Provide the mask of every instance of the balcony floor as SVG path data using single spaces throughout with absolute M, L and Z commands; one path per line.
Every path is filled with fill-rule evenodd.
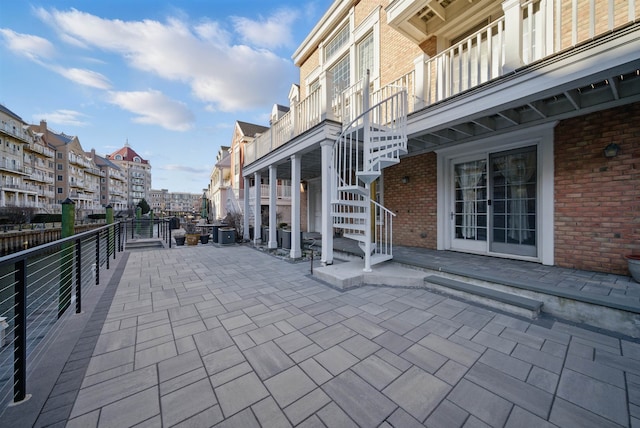
M 68 334 L 51 345 L 49 361 L 34 369 L 28 381 L 29 401 L 5 409 L 0 426 L 128 427 L 140 424 L 147 426 L 287 426 L 291 425 L 340 426 L 461 426 L 465 423 L 494 426 L 543 426 L 546 420 L 558 426 L 634 426 L 639 423 L 640 367 L 640 341 L 543 316 L 534 322 L 419 289 L 366 286 L 341 293 L 309 277 L 309 262 L 288 263 L 246 246 L 218 247 L 212 244 L 120 253 L 115 268 L 101 278 L 105 285 L 86 296 L 84 313 L 67 318 Z

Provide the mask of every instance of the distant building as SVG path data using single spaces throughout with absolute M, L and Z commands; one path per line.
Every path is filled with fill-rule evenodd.
M 0 207 L 13 206 L 31 207 L 45 209 L 50 209 L 53 201 L 53 163 L 54 151 L 43 142 L 40 135 L 36 135 L 30 131 L 27 124 L 16 114 L 0 104 Z
M 111 205 L 115 212 L 125 211 L 128 207 L 128 184 L 126 175 L 120 167 L 110 160 L 95 153 L 95 148 L 86 154 L 92 158 L 96 165 L 103 173 L 100 184 L 100 201 L 103 206 Z
M 43 120 L 39 125 L 31 125 L 29 128 L 33 134 L 39 136 L 47 144 L 55 149 L 55 203 L 60 204 L 68 198 L 74 201 L 76 210 L 86 214 L 102 209 L 100 198 L 100 180 L 104 175 L 89 156 L 87 156 L 80 143 L 78 137 L 52 131 L 47 126 L 47 122 Z
M 128 204 L 129 208 L 133 208 L 143 199 L 148 201 L 151 190 L 151 167 L 150 163 L 135 152 L 127 142 L 124 147 L 105 157 L 113 162 L 123 170 L 128 181 Z

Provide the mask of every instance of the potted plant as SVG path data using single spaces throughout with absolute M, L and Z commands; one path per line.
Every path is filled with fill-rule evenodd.
M 184 224 L 185 236 L 187 245 L 197 245 L 199 240 L 200 240 L 200 233 L 198 232 L 195 224 L 191 222 L 187 222 Z
M 628 263 L 628 268 L 630 272 L 632 277 L 636 282 L 640 283 L 640 254 L 632 254 L 630 255 L 626 255 L 625 257 Z
M 199 237 L 201 243 L 203 244 L 207 244 L 209 241 L 209 235 L 206 231 L 202 231 Z
M 180 232 L 178 231 L 173 235 L 177 246 L 182 246 L 185 244 L 185 240 L 186 238 L 184 232 Z

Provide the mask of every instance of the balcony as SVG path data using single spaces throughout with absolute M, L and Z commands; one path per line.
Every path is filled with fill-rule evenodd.
M 414 60 L 414 70 L 381 87 L 379 80 L 372 82 L 370 105 L 374 105 L 392 94 L 401 87 L 407 89 L 409 102 L 408 113 L 412 113 L 513 75 L 515 71 L 534 65 L 602 35 L 632 24 L 635 20 L 634 0 L 611 2 L 609 7 L 603 7 L 601 2 L 573 2 L 565 7 L 554 0 L 545 1 L 537 0 L 528 1 L 508 0 L 503 2 L 489 1 L 474 2 L 473 7 L 461 0 L 453 0 L 444 7 L 438 2 L 427 2 L 415 0 L 396 0 L 387 7 L 388 24 L 419 44 L 437 34 L 429 31 L 426 21 L 453 16 L 457 10 L 468 15 L 474 11 L 480 16 L 486 16 L 490 12 L 482 11 L 482 7 L 493 12 L 489 16 L 497 16 L 489 24 L 432 57 L 424 54 Z M 337 95 L 331 86 L 332 76 L 328 71 L 320 75 L 320 86 L 301 102 L 294 96 L 290 97 L 290 111 L 273 123 L 270 128 L 245 146 L 244 166 L 251 164 L 327 119 L 346 124 L 362 112 L 362 83 L 358 82 Z M 612 85 L 613 96 L 619 96 L 620 91 Z M 577 16 L 589 17 L 577 23 Z
M 4 122 L 0 128 L 0 132 L 2 132 L 8 135 L 15 137 L 24 141 L 25 142 L 29 142 L 31 137 L 24 127 L 19 124 L 16 126 Z
M 276 192 L 276 199 L 291 199 L 291 185 L 277 185 Z M 261 184 L 260 187 L 261 195 L 261 199 L 269 199 L 269 184 Z M 255 186 L 251 186 L 249 189 L 249 196 L 251 200 L 254 198 L 255 192 Z
M 19 174 L 24 175 L 28 175 L 25 171 L 25 167 L 24 167 L 18 162 L 12 162 L 14 161 L 7 159 L 5 159 L 0 161 L 0 170 Z

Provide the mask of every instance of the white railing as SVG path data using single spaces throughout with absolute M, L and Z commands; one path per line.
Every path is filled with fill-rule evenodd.
M 321 122 L 323 113 L 322 108 L 322 89 L 319 87 L 312 92 L 304 99 L 297 104 L 295 108 L 296 115 L 295 120 L 296 127 L 295 128 L 295 134 L 299 135 L 310 129 Z
M 277 185 L 276 192 L 276 197 L 279 199 L 291 199 L 291 190 L 292 190 L 290 185 Z M 261 184 L 260 193 L 260 197 L 263 199 L 268 199 L 270 194 L 270 188 L 269 184 Z M 249 189 L 249 196 L 250 200 L 255 199 L 255 186 L 251 186 Z
M 449 97 L 468 89 L 479 85 L 499 76 L 502 72 L 502 66 L 504 62 L 504 17 L 501 17 L 468 38 L 454 45 L 427 61 L 427 78 L 426 103 L 431 104 Z

